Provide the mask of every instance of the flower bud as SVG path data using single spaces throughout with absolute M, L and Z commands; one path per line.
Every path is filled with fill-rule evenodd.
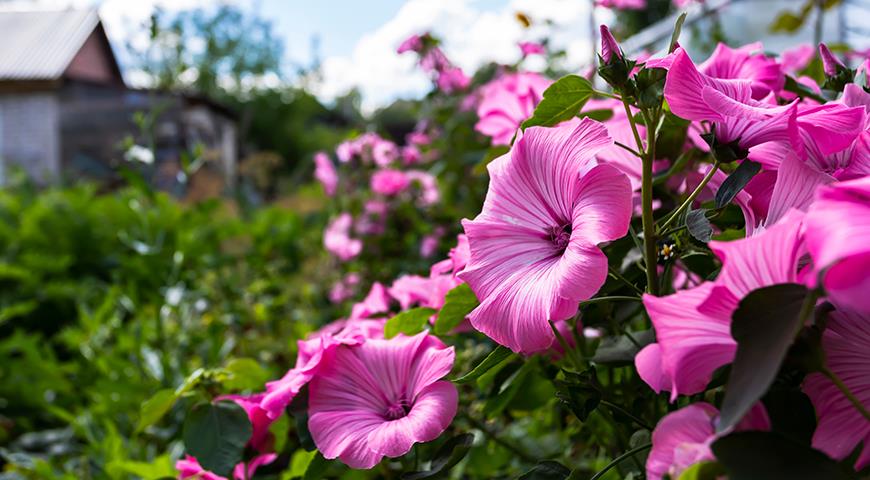
M 601 25 L 600 29 L 602 46 L 600 56 L 599 54 L 600 64 L 598 71 L 599 75 L 609 84 L 617 89 L 622 88 L 628 81 L 634 62 L 627 60 L 624 56 L 624 54 L 606 25 Z
M 624 56 L 622 51 L 609 29 L 606 25 L 600 25 L 601 43 L 601 56 L 604 62 L 609 64 L 613 61 L 613 57 L 616 56 L 617 60 L 623 60 Z
M 846 68 L 843 64 L 830 50 L 825 43 L 819 43 L 819 51 L 823 64 L 824 74 L 829 77 L 833 77 L 837 76 L 839 72 Z

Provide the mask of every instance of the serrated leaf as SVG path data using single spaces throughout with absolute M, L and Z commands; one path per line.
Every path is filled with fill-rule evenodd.
M 252 434 L 252 426 L 247 414 L 241 406 L 231 401 L 222 401 L 215 403 L 202 403 L 197 405 L 188 413 L 183 426 L 183 439 L 186 452 L 195 457 L 203 468 L 222 476 L 228 477 L 236 464 L 241 461 L 245 446 Z
M 798 284 L 781 284 L 753 290 L 741 301 L 732 316 L 731 334 L 738 344 L 728 381 L 717 428 L 719 432 L 727 431 L 736 425 L 756 402 L 761 398 L 771 385 L 788 350 L 801 326 L 801 310 L 807 294 L 807 288 Z
M 474 441 L 474 434 L 465 433 L 451 438 L 440 447 L 431 460 L 431 468 L 426 471 L 404 473 L 401 478 L 403 480 L 418 480 L 443 476 L 453 467 L 461 461 L 468 453 Z
M 584 105 L 592 96 L 594 89 L 591 83 L 586 79 L 577 75 L 568 75 L 559 79 L 544 91 L 542 100 L 534 110 L 532 117 L 523 122 L 522 127 L 524 129 L 533 126 L 551 126 L 571 118 L 578 114 Z
M 491 352 L 487 356 L 483 361 L 466 374 L 452 381 L 455 383 L 460 384 L 469 383 L 475 380 L 497 365 L 508 359 L 516 356 L 516 354 L 506 347 L 499 345 L 496 349 Z
M 715 195 L 715 205 L 717 209 L 723 207 L 731 202 L 734 198 L 761 169 L 761 164 L 750 160 L 746 159 L 723 181 Z
M 712 225 L 706 216 L 706 210 L 701 209 L 699 210 L 690 210 L 686 215 L 685 223 L 688 231 L 693 238 L 703 243 L 707 243 L 712 239 L 713 233 Z
M 844 472 L 837 463 L 819 451 L 789 440 L 773 432 L 745 431 L 731 434 L 715 441 L 711 446 L 716 459 L 726 467 L 729 480 L 784 479 L 806 479 L 845 480 L 853 477 Z
M 456 327 L 461 324 L 467 315 L 479 305 L 479 302 L 468 284 L 462 283 L 448 292 L 445 297 L 445 302 L 439 313 L 434 326 L 434 332 L 438 335 L 444 335 L 448 334 Z
M 392 338 L 400 333 L 410 336 L 422 332 L 428 323 L 430 317 L 437 312 L 434 309 L 425 307 L 418 307 L 400 313 L 387 321 L 384 328 L 384 335 L 387 339 Z

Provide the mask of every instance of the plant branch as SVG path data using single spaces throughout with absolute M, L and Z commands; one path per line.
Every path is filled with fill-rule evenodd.
M 605 405 L 627 417 L 634 421 L 637 425 L 650 431 L 654 430 L 654 426 L 649 425 L 649 424 L 635 415 L 628 411 L 624 408 L 607 400 L 601 400 L 601 404 Z
M 706 186 L 715 174 L 719 167 L 719 162 L 714 160 L 712 167 L 694 190 L 680 206 L 658 227 L 658 231 L 661 232 L 666 228 L 686 210 Z
M 619 147 L 631 153 L 639 158 L 642 158 L 643 156 L 641 153 L 630 147 L 620 142 L 614 140 L 614 144 Z
M 844 382 L 831 370 L 826 365 L 820 372 L 831 381 L 845 396 L 866 420 L 870 421 L 870 412 L 852 392 Z
M 627 458 L 631 457 L 638 453 L 651 448 L 653 444 L 649 444 L 643 445 L 630 450 L 617 457 L 607 465 L 600 471 L 590 478 L 590 480 L 599 480 L 611 469 L 623 461 Z
M 642 198 L 642 217 L 644 252 L 644 261 L 646 269 L 647 291 L 651 294 L 657 296 L 659 291 L 657 276 L 657 254 L 655 224 L 653 216 L 652 197 L 653 163 L 655 159 L 655 130 L 649 127 L 653 123 L 645 112 L 644 117 L 647 126 L 647 148 L 643 158 L 641 194 Z
M 606 296 L 604 297 L 599 297 L 580 302 L 581 307 L 593 304 L 611 301 L 634 301 L 639 302 L 643 300 L 639 297 L 625 296 Z
M 609 266 L 608 268 L 609 272 L 609 275 L 613 277 L 614 279 L 618 280 L 628 286 L 640 295 L 644 294 L 643 290 L 642 290 L 629 281 L 616 270 Z

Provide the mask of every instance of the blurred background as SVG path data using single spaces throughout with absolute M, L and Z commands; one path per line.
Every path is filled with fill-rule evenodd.
M 430 32 L 453 63 L 473 76 L 471 92 L 505 66 L 555 77 L 569 73 L 588 74 L 594 66 L 597 24 L 609 24 L 629 56 L 657 54 L 668 42 L 679 12 L 689 12 L 680 42 L 700 62 L 720 41 L 736 47 L 759 40 L 771 54 L 805 43 L 811 49 L 801 74 L 822 76 L 814 45 L 824 40 L 854 67 L 866 58 L 870 44 L 870 0 L 443 0 L 208 1 L 204 0 L 0 0 L 0 478 L 158 478 L 175 475 L 172 465 L 184 449 L 178 439 L 184 407 L 170 402 L 153 419 L 155 391 L 176 391 L 199 368 L 216 369 L 205 386 L 216 391 L 255 391 L 293 365 L 296 338 L 349 312 L 349 300 L 362 297 L 373 280 L 388 282 L 404 273 L 423 274 L 454 245 L 460 218 L 476 215 L 486 189 L 485 163 L 494 154 L 487 139 L 473 130 L 475 113 L 462 105 L 466 97 L 439 93 L 411 55 L 398 55 L 395 50 L 408 35 Z M 331 216 L 362 204 L 328 197 L 313 179 L 315 152 L 332 152 L 341 141 L 370 131 L 400 146 L 413 131 L 432 134 L 426 173 L 437 179 L 441 201 L 425 209 L 412 202 L 395 206 L 386 229 L 353 262 L 341 263 L 323 251 L 323 231 Z M 522 42 L 543 45 L 545 55 L 526 55 L 517 46 Z

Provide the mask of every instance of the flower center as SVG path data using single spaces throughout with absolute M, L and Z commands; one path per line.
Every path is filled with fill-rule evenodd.
M 384 413 L 384 417 L 388 420 L 396 420 L 405 417 L 411 411 L 411 407 L 408 401 L 404 399 L 401 399 L 389 405 Z
M 569 242 L 572 231 L 572 225 L 569 223 L 561 226 L 554 226 L 550 228 L 549 235 L 550 240 L 557 249 L 561 251 L 564 251 Z

